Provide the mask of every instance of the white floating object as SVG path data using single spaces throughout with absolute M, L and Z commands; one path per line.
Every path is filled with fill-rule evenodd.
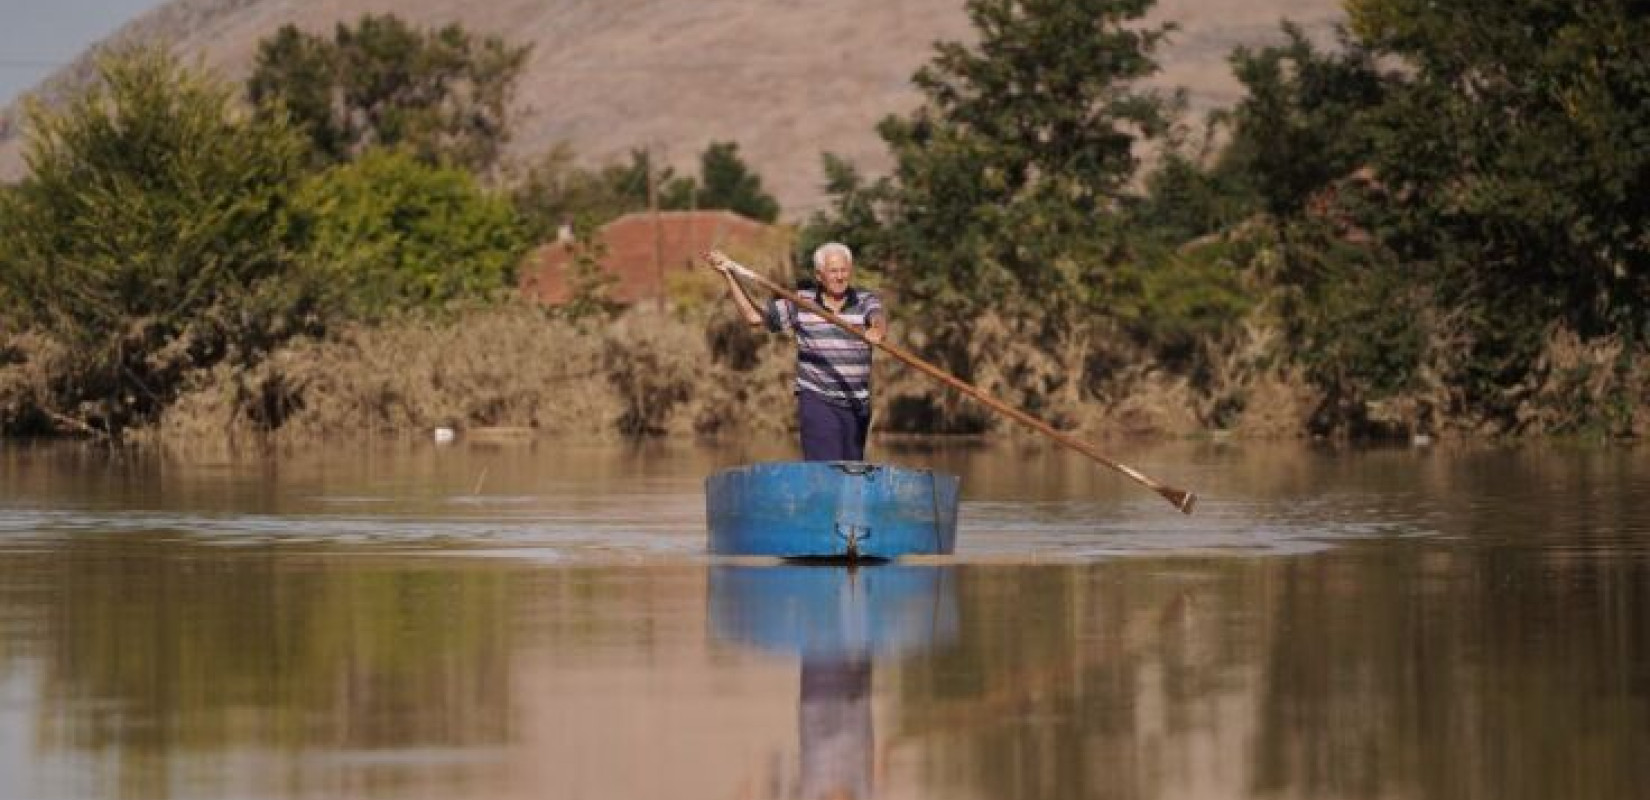
M 456 437 L 456 433 L 454 429 L 449 427 L 436 427 L 433 432 L 434 440 L 437 444 L 445 444 L 453 442 Z
M 1420 447 L 1425 447 L 1431 444 L 1433 440 L 1432 437 L 1426 434 L 1414 434 L 1411 441 L 1413 446 Z

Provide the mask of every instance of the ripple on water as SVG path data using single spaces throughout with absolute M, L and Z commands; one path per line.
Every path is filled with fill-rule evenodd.
M 475 556 L 502 556 L 532 560 L 562 562 L 583 559 L 610 559 L 615 556 L 694 555 L 704 551 L 699 521 L 668 516 L 639 519 L 563 512 L 455 517 L 423 514 L 245 514 L 147 511 L 21 510 L 0 510 L 0 534 L 9 553 L 41 542 L 91 534 L 176 534 L 202 544 L 227 547 L 266 545 L 382 545 L 389 549 L 374 552 L 412 552 Z
M 0 530 L 10 549 L 34 541 L 91 533 L 172 533 L 220 546 L 372 544 L 404 552 L 520 558 L 561 563 L 619 558 L 691 558 L 705 556 L 702 499 L 694 493 L 583 499 L 526 495 L 454 495 L 409 503 L 403 498 L 356 494 L 307 498 L 309 512 L 260 514 L 192 511 L 15 508 L 0 510 Z M 1404 516 L 1334 496 L 1299 502 L 1208 502 L 1193 516 L 1178 515 L 1151 501 L 1118 503 L 1102 501 L 969 501 L 962 504 L 957 557 L 961 560 L 1080 560 L 1168 554 L 1255 556 L 1284 556 L 1320 552 L 1350 540 L 1438 535 L 1421 512 Z

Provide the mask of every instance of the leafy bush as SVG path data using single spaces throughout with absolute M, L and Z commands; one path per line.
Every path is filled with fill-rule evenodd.
M 1114 302 L 1110 310 L 1164 361 L 1173 366 L 1187 366 L 1201 343 L 1216 341 L 1232 329 L 1256 306 L 1250 292 L 1241 279 L 1250 254 L 1247 242 L 1214 241 L 1170 252 L 1142 267 L 1125 268 L 1137 280 L 1136 290 Z
M 35 106 L 29 112 L 28 177 L 0 197 L 0 301 L 16 327 L 30 329 L 63 343 L 71 355 L 48 400 L 72 427 L 95 428 L 116 437 L 130 424 L 151 418 L 175 395 L 188 370 L 222 361 L 251 362 L 280 340 L 315 325 L 313 283 L 301 268 L 301 247 L 289 198 L 302 172 L 303 140 L 278 117 L 252 118 L 238 110 L 230 88 L 158 51 L 131 50 L 106 57 L 98 63 L 98 81 L 58 110 Z
M 309 232 L 313 256 L 337 299 L 353 314 L 369 318 L 408 308 L 437 306 L 451 300 L 487 297 L 511 284 L 516 266 L 528 246 L 523 226 L 509 200 L 484 190 L 470 173 L 456 168 L 431 166 L 400 150 L 370 150 L 354 162 L 336 166 L 306 181 L 297 198 L 311 219 Z

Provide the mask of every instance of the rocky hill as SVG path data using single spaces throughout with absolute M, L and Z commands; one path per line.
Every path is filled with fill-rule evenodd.
M 907 79 L 929 57 L 934 40 L 970 37 L 961 0 L 472 0 L 175 0 L 130 23 L 102 45 L 156 40 L 224 75 L 238 79 L 248 72 L 258 41 L 288 22 L 318 33 L 367 13 L 393 13 L 419 24 L 459 23 L 471 29 L 535 44 L 517 95 L 512 157 L 528 158 L 565 139 L 589 160 L 613 159 L 636 147 L 648 147 L 681 167 L 689 167 L 708 141 L 735 139 L 793 218 L 803 216 L 821 202 L 819 154 L 827 149 L 844 155 L 872 172 L 888 163 L 873 126 L 883 115 L 911 108 L 918 100 Z M 1190 90 L 1194 110 L 1229 104 L 1237 95 L 1225 59 L 1232 47 L 1278 39 L 1278 22 L 1286 17 L 1325 37 L 1342 15 L 1338 0 L 1161 0 L 1153 17 L 1181 25 L 1160 57 L 1165 71 L 1153 84 Z M 15 179 L 22 170 L 16 106 L 0 114 L 0 178 Z M 44 97 L 85 80 L 91 62 L 85 57 L 44 84 Z

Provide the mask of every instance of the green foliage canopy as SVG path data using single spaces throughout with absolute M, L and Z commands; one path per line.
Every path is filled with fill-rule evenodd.
M 462 298 L 485 297 L 507 286 L 527 245 L 526 230 L 508 198 L 483 190 L 472 174 L 455 167 L 431 166 L 403 150 L 375 149 L 311 178 L 300 190 L 297 201 L 309 218 L 312 256 L 345 306 L 362 317 L 436 304 Z
M 1368 401 L 1432 386 L 1431 404 L 1516 429 L 1529 414 L 1524 401 L 1550 370 L 1545 348 L 1555 330 L 1642 347 L 1650 340 L 1650 71 L 1641 44 L 1650 40 L 1650 12 L 1636 2 L 1350 0 L 1351 27 L 1335 50 L 1321 51 L 1290 25 L 1283 45 L 1236 52 L 1231 60 L 1247 96 L 1221 120 L 1231 125 L 1229 144 L 1209 169 L 1179 162 L 1147 182 L 1152 195 L 1137 207 L 1147 225 L 1188 232 L 1211 226 L 1237 238 L 1276 234 L 1264 247 L 1275 256 L 1251 276 L 1269 288 L 1295 360 L 1327 396 L 1326 426 L 1336 414 L 1355 420 Z M 1236 223 L 1219 211 L 1230 203 L 1266 212 L 1267 220 Z M 1174 209 L 1177 197 L 1195 201 Z
M 1416 212 L 1393 222 L 1392 242 L 1408 256 L 1439 263 L 1463 302 L 1504 312 L 1527 311 L 1535 315 L 1518 321 L 1537 328 L 1560 319 L 1587 336 L 1627 330 L 1642 340 L 1650 297 L 1650 103 L 1650 61 L 1643 56 L 1650 37 L 1650 10 L 1634 0 L 1583 2 L 1465 0 L 1441 5 L 1412 0 L 1354 0 L 1348 4 L 1354 30 L 1369 47 L 1403 60 L 1414 72 L 1399 84 L 1377 121 L 1375 162 L 1383 180 L 1405 191 Z
M 495 166 L 508 136 L 509 102 L 531 46 L 509 46 L 497 37 L 478 38 L 455 24 L 435 30 L 419 30 L 392 15 L 364 15 L 354 26 L 338 25 L 330 41 L 288 25 L 260 44 L 254 71 L 247 84 L 250 99 L 271 114 L 287 113 L 309 136 L 322 163 L 342 162 L 369 147 L 405 147 L 431 163 L 444 160 L 481 172 Z
M 838 235 L 888 269 L 891 281 L 911 301 L 951 316 L 965 317 L 981 304 L 1059 324 L 1067 320 L 1070 305 L 1103 295 L 1118 240 L 1114 213 L 1136 169 L 1135 141 L 1162 133 L 1167 123 L 1164 98 L 1128 85 L 1156 71 L 1151 54 L 1168 29 L 1133 27 L 1150 6 L 1149 0 L 971 0 L 966 9 L 980 35 L 977 44 L 944 43 L 914 78 L 926 101 L 916 113 L 885 119 L 878 130 L 896 158 L 892 177 L 867 184 L 843 162 L 827 159 L 828 182 L 833 190 L 832 211 L 816 221 L 809 240 Z
M 1243 99 L 1223 119 L 1231 124 L 1232 138 L 1221 157 L 1216 174 L 1235 180 L 1253 192 L 1262 209 L 1280 218 L 1302 213 L 1312 196 L 1366 164 L 1371 151 L 1371 131 L 1362 118 L 1383 101 L 1386 84 L 1376 68 L 1372 53 L 1344 37 L 1336 51 L 1325 52 L 1316 47 L 1297 25 L 1284 23 L 1285 44 L 1257 49 L 1239 47 L 1231 56 L 1233 72 L 1246 91 Z
M 303 140 L 277 117 L 251 117 L 238 111 L 229 88 L 157 51 L 137 50 L 110 55 L 99 61 L 97 82 L 56 111 L 36 105 L 29 112 L 28 177 L 0 197 L 0 296 L 7 316 L 69 345 L 77 364 L 60 390 L 81 421 L 116 434 L 127 424 L 156 414 L 173 394 L 184 371 L 228 358 L 249 359 L 309 323 L 310 296 L 301 268 L 301 245 L 287 197 L 302 174 Z

